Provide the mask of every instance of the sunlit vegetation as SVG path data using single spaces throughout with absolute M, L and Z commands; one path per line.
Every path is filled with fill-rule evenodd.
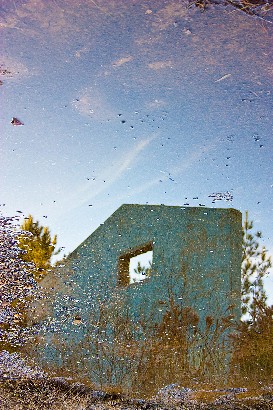
M 245 322 L 241 323 L 239 327 L 239 333 L 234 338 L 234 349 L 232 359 L 231 373 L 233 381 L 253 386 L 268 385 L 272 382 L 273 368 L 273 306 L 269 307 L 261 307 L 261 309 L 254 324 L 250 325 Z
M 58 252 L 55 251 L 57 239 L 55 235 L 52 239 L 48 227 L 40 226 L 39 222 L 35 222 L 31 214 L 20 227 L 19 220 L 15 217 L 5 217 L 0 215 L 0 242 L 1 246 L 0 259 L 0 284 L 1 288 L 0 301 L 0 345 L 2 349 L 8 349 L 9 351 L 18 350 L 26 341 L 29 338 L 31 331 L 28 325 L 29 308 L 35 299 L 42 297 L 37 288 L 37 282 L 48 272 L 51 267 L 51 257 Z
M 267 297 L 264 288 L 263 280 L 269 272 L 269 270 L 272 266 L 272 261 L 265 247 L 260 245 L 260 242 L 262 238 L 262 233 L 260 232 L 253 233 L 253 221 L 249 221 L 248 212 L 246 212 L 243 227 L 243 239 L 242 262 L 242 272 L 241 270 L 242 278 L 242 314 L 246 315 L 244 320 L 247 320 L 249 324 L 254 325 L 259 321 L 267 305 Z
M 122 391 L 149 396 L 157 391 L 161 387 L 175 382 L 190 386 L 198 384 L 225 384 L 226 380 L 222 380 L 222 375 L 228 372 L 228 358 L 231 347 L 227 335 L 233 325 L 233 316 L 229 311 L 224 318 L 218 319 L 208 316 L 201 321 L 198 314 L 191 307 L 183 307 L 175 302 L 171 294 L 162 321 L 156 322 L 151 319 L 155 312 L 150 312 L 151 320 L 145 321 L 137 321 L 133 320 L 127 307 L 119 297 L 115 298 L 106 304 L 102 303 L 99 308 L 99 314 L 96 318 L 90 314 L 87 327 L 83 338 L 77 342 L 69 335 L 53 338 L 51 342 L 57 352 L 56 357 L 61 358 L 61 362 L 54 367 L 50 366 L 47 371 L 55 370 L 55 374 L 73 378 L 77 374 L 85 375 L 79 380 L 86 383 L 90 380 L 95 379 L 101 389 L 107 386 L 121 386 Z M 46 341 L 37 335 L 38 352 L 32 344 L 31 356 L 36 356 L 39 362 L 39 350 Z M 89 357 L 92 362 L 92 370 L 90 375 Z
M 238 327 L 238 333 L 234 336 L 232 362 L 231 370 L 232 378 L 248 384 L 270 383 L 273 372 L 273 306 L 267 306 L 267 296 L 264 287 L 263 280 L 272 266 L 271 256 L 269 256 L 265 247 L 260 244 L 262 236 L 261 232 L 253 233 L 253 221 L 250 221 L 246 211 L 243 227 L 242 270 L 242 306 L 243 320 Z
M 53 255 L 57 255 L 60 251 L 60 249 L 56 250 L 57 239 L 57 235 L 51 236 L 49 228 L 43 226 L 37 221 L 35 221 L 32 215 L 29 215 L 24 221 L 21 226 L 21 229 L 25 232 L 29 232 L 28 236 L 24 235 L 20 236 L 19 241 L 19 247 L 25 251 L 21 256 L 22 260 L 26 262 L 30 262 L 34 263 L 35 267 L 33 274 L 36 281 L 40 281 L 48 272 L 52 267 L 51 260 Z

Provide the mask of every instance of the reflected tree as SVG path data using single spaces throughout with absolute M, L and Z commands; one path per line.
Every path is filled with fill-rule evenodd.
M 272 261 L 265 247 L 260 245 L 262 237 L 261 232 L 253 233 L 253 221 L 250 221 L 246 211 L 243 227 L 242 272 L 242 312 L 245 317 L 243 321 L 239 324 L 238 331 L 234 336 L 234 349 L 231 364 L 231 379 L 255 384 L 260 383 L 270 383 L 272 378 L 273 366 L 272 358 L 273 354 L 273 306 L 267 306 L 267 296 L 264 288 L 264 284 L 263 280 L 272 266 Z
M 43 227 L 37 220 L 36 222 L 31 214 L 25 220 L 21 226 L 22 230 L 31 233 L 27 236 L 23 234 L 20 238 L 19 243 L 20 248 L 25 251 L 21 256 L 22 260 L 26 262 L 33 262 L 36 268 L 33 273 L 36 281 L 40 281 L 48 272 L 48 270 L 52 268 L 51 260 L 53 255 L 57 255 L 60 251 L 60 249 L 56 250 L 57 239 L 56 235 L 52 236 L 48 227 Z
M 134 273 L 138 275 L 141 275 L 147 278 L 148 277 L 151 275 L 152 263 L 151 261 L 148 262 L 148 266 L 142 266 L 139 260 L 137 266 L 134 270 Z
M 26 237 L 29 235 L 17 228 L 17 219 L 14 217 L 7 217 L 0 215 L 0 286 L 1 290 L 0 295 L 0 348 L 13 349 L 17 346 L 22 345 L 27 335 L 27 330 L 25 327 L 26 320 L 25 313 L 31 298 L 35 293 L 36 289 L 36 283 L 33 277 L 33 273 L 34 265 L 21 259 L 24 252 L 19 246 L 19 237 Z
M 265 292 L 263 279 L 267 275 L 269 270 L 272 266 L 272 261 L 265 247 L 260 245 L 260 241 L 262 238 L 262 233 L 260 232 L 253 233 L 253 221 L 250 221 L 248 217 L 248 212 L 246 212 L 243 227 L 242 267 L 242 314 L 247 316 L 247 321 L 252 324 L 254 324 L 258 321 L 259 317 L 266 308 L 267 306 L 267 297 Z

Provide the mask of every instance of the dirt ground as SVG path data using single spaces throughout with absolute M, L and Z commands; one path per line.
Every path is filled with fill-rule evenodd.
M 102 410 L 118 409 L 116 410 L 137 409 L 172 410 L 180 409 L 190 410 L 273 410 L 273 387 L 261 388 L 260 391 L 239 388 L 222 390 L 193 390 L 185 388 L 181 388 L 176 385 L 167 386 L 162 389 L 154 396 L 148 399 L 135 399 L 128 396 L 117 393 L 109 393 L 98 390 L 94 390 L 78 383 L 70 384 L 61 380 L 8 380 L 0 382 L 0 408 L 4 410 L 93 410 L 97 409 Z

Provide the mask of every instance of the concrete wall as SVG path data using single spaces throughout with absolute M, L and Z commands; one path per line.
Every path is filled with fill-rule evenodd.
M 171 300 L 180 305 L 192 307 L 200 317 L 200 323 L 208 315 L 218 318 L 224 317 L 232 304 L 235 318 L 240 319 L 240 278 L 241 256 L 241 213 L 233 209 L 212 209 L 201 207 L 197 208 L 156 205 L 123 205 L 115 212 L 69 256 L 64 266 L 55 273 L 53 286 L 52 277 L 45 278 L 43 285 L 49 293 L 51 300 L 49 310 L 44 309 L 45 314 L 51 313 L 53 318 L 47 326 L 44 336 L 46 342 L 43 354 L 46 362 L 54 361 L 55 365 L 64 363 L 59 346 L 70 346 L 73 354 L 71 360 L 77 360 L 76 348 L 90 333 L 90 344 L 94 343 L 99 336 L 102 309 L 112 306 L 113 314 L 124 315 L 135 323 L 159 323 Z M 153 250 L 153 260 L 151 276 L 143 281 L 126 286 L 120 278 L 119 270 L 122 257 L 136 254 L 141 247 Z M 122 303 L 118 313 L 114 308 Z M 87 365 L 86 378 L 90 374 Z M 111 334 L 110 328 L 106 331 Z

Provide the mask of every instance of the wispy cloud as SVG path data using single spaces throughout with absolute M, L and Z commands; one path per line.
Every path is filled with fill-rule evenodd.
M 196 161 L 203 157 L 204 154 L 210 151 L 215 148 L 216 142 L 220 140 L 217 138 L 205 147 L 200 147 L 198 148 L 194 147 L 194 150 L 188 157 L 184 159 L 182 163 L 169 169 L 164 171 L 158 176 L 149 180 L 145 184 L 140 184 L 136 187 L 130 191 L 130 197 L 137 196 L 142 193 L 146 191 L 150 192 L 152 187 L 158 184 L 160 178 L 164 183 L 164 180 L 168 180 L 170 175 L 174 180 L 174 178 L 182 175 L 190 168 L 196 163 Z M 122 202 L 123 198 L 128 199 L 128 193 L 125 195 L 123 194 L 118 197 L 118 200 Z
M 127 172 L 127 170 L 132 168 L 137 160 L 139 156 L 146 148 L 157 136 L 156 134 L 153 134 L 148 137 L 143 139 L 137 144 L 128 152 L 124 153 L 124 155 L 117 161 L 113 163 L 106 169 L 101 173 L 99 179 L 95 184 L 91 186 L 89 181 L 84 183 L 76 190 L 72 194 L 67 196 L 62 204 L 64 209 L 66 209 L 66 212 L 79 207 L 86 203 L 88 203 L 93 200 L 99 195 L 108 189 L 120 178 Z
M 167 105 L 167 101 L 163 99 L 153 99 L 155 100 L 145 102 L 145 105 L 149 110 L 160 109 L 163 107 L 165 107 Z
M 92 86 L 83 89 L 80 93 L 80 95 L 71 102 L 73 106 L 81 115 L 88 116 L 94 119 L 99 121 L 103 121 L 112 118 L 115 114 L 111 106 L 102 92 L 97 88 Z
M 76 50 L 75 55 L 76 58 L 81 58 L 82 54 L 86 54 L 90 52 L 91 48 L 90 46 L 84 46 Z
M 172 63 L 169 59 L 168 61 L 158 61 L 152 62 L 148 64 L 148 67 L 153 70 L 159 70 L 168 68 L 172 68 Z
M 126 63 L 130 62 L 133 58 L 133 56 L 126 56 L 128 57 L 123 57 L 116 61 L 112 63 L 113 68 L 114 67 L 118 67 Z

